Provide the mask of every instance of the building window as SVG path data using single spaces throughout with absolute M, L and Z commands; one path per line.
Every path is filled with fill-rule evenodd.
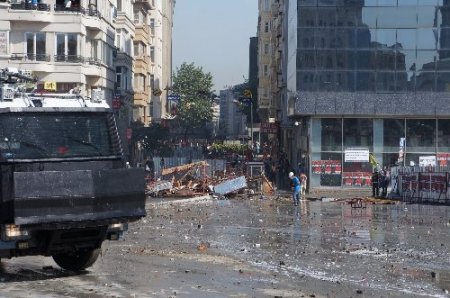
M 269 22 L 265 22 L 264 27 L 264 32 L 267 33 L 270 31 L 270 23 Z
M 136 43 L 134 45 L 134 56 L 138 56 L 139 54 L 139 45 L 140 44 Z
M 91 58 L 95 59 L 96 61 L 98 58 L 98 40 L 91 40 Z
M 119 29 L 118 31 L 120 32 L 117 32 L 116 36 L 116 40 L 115 45 L 120 51 L 121 49 L 121 34 Z
M 152 75 L 150 75 L 150 85 L 153 91 L 154 88 L 155 90 L 155 77 L 152 73 Z
M 80 58 L 78 55 L 79 50 L 78 49 L 78 35 L 70 33 L 66 34 L 58 33 L 56 36 L 56 61 L 79 62 L 80 62 Z
M 355 118 L 350 118 L 348 119 L 344 119 L 343 126 L 343 132 L 344 148 L 357 147 L 362 147 L 367 148 L 371 151 L 373 151 L 373 119 Z
M 151 46 L 150 49 L 150 58 L 152 63 L 156 62 L 155 61 L 155 50 L 154 46 Z
M 154 18 L 150 18 L 149 25 L 152 36 L 153 35 L 155 34 L 155 20 Z
M 416 153 L 423 153 L 430 152 L 434 153 L 436 149 L 436 120 L 432 119 L 406 119 L 406 152 L 409 153 L 413 152 Z
M 119 65 L 117 68 L 116 66 L 116 89 L 120 89 L 122 86 L 122 69 Z
M 122 0 L 117 0 L 117 9 L 118 11 L 122 11 Z
M 268 69 L 268 65 L 264 65 L 263 68 L 263 75 L 267 77 L 269 74 Z
M 29 60 L 38 61 L 46 61 L 47 59 L 45 50 L 46 46 L 46 38 L 45 33 L 36 33 L 32 32 L 34 33 L 27 33 L 25 34 L 26 44 L 26 53 L 27 57 Z
M 266 43 L 264 45 L 264 53 L 265 55 L 269 55 L 269 45 L 270 44 Z

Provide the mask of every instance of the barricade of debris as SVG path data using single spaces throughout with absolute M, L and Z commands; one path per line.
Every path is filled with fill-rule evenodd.
M 146 184 L 146 195 L 153 197 L 170 197 L 174 198 L 181 197 L 193 197 L 206 194 L 214 194 L 220 197 L 232 196 L 239 193 L 262 194 L 269 195 L 275 192 L 271 182 L 266 178 L 262 172 L 247 171 L 242 173 L 235 171 L 213 173 L 212 177 L 207 174 L 208 162 L 201 161 L 180 166 L 163 169 L 160 178 L 156 181 L 148 181 Z

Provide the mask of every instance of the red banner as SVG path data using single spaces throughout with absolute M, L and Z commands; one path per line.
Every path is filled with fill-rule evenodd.
M 450 165 L 450 153 L 439 153 L 435 156 L 437 157 L 437 162 L 440 167 Z
M 340 160 L 315 160 L 317 161 L 312 161 L 312 170 L 313 174 L 323 174 L 340 175 L 342 169 Z

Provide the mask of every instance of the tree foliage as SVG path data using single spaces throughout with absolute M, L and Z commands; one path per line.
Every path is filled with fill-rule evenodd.
M 239 154 L 243 154 L 249 148 L 248 145 L 244 144 L 227 144 L 213 143 L 209 149 L 209 152 L 215 156 L 221 156 L 234 153 Z
M 202 127 L 206 122 L 212 119 L 212 86 L 213 86 L 211 73 L 205 73 L 201 67 L 197 67 L 193 63 L 187 64 L 185 61 L 180 67 L 176 69 L 173 79 L 173 92 L 180 95 L 181 100 L 178 106 L 177 111 L 178 120 L 180 121 L 181 126 L 188 130 Z
M 258 116 L 257 113 L 257 90 L 255 90 L 251 89 L 250 85 L 248 80 L 244 81 L 246 82 L 233 86 L 233 89 L 232 89 L 235 94 L 239 94 L 239 96 L 243 96 L 244 92 L 244 90 L 249 90 L 252 92 L 253 112 L 253 122 L 255 123 L 259 122 Z M 246 116 L 248 122 L 252 121 L 251 120 L 251 105 L 247 104 L 248 105 L 242 105 L 241 107 L 242 111 Z

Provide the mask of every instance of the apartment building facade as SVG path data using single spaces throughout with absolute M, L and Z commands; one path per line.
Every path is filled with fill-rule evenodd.
M 285 82 L 282 75 L 282 60 L 284 49 L 283 25 L 285 14 L 283 13 L 284 5 L 284 0 L 259 0 L 259 8 L 258 31 L 257 35 L 258 40 L 258 113 L 262 124 L 266 127 L 271 127 L 270 132 L 262 128 L 263 139 L 269 142 L 273 150 L 272 154 L 277 154 L 281 148 L 286 148 L 285 143 L 280 125 L 282 122 L 282 112 L 283 86 Z
M 24 2 L 9 3 L 0 1 L 0 67 L 12 67 L 32 71 L 39 81 L 41 89 L 44 85 L 43 82 L 56 82 L 56 91 L 66 92 L 72 89 L 76 89 L 86 96 L 93 96 L 93 90 L 99 91 L 111 102 L 113 95 L 116 78 L 114 64 L 115 47 L 114 43 L 115 35 L 115 24 L 117 13 L 115 2 L 85 0 L 73 1 L 69 8 L 62 0 L 51 0 L 44 3 L 39 1 L 35 4 Z
M 134 79 L 133 83 L 134 91 L 133 120 L 145 126 L 148 126 L 151 120 L 150 109 L 150 95 L 152 91 L 150 83 L 152 68 L 152 63 L 150 57 L 150 44 L 151 40 L 149 22 L 149 11 L 155 8 L 155 0 L 137 0 L 134 5 L 134 22 L 135 28 L 134 51 L 135 64 L 134 65 Z
M 156 1 L 155 9 L 150 12 L 149 21 L 151 41 L 150 56 L 152 64 L 151 86 L 153 91 L 151 95 L 150 112 L 153 123 L 160 123 L 166 119 L 172 119 L 170 106 L 167 100 L 172 84 L 172 34 L 175 0 L 167 0 L 165 1 Z
M 116 51 L 114 60 L 115 64 L 116 80 L 112 102 L 112 106 L 116 111 L 116 119 L 121 139 L 130 142 L 132 137 L 130 129 L 130 124 L 133 120 L 133 79 L 134 75 L 133 70 L 134 59 L 133 50 L 133 43 L 135 30 L 135 26 L 133 20 L 133 3 L 129 0 L 117 0 L 117 17 L 115 23 L 115 43 Z M 129 154 L 129 146 L 124 146 L 125 154 Z

